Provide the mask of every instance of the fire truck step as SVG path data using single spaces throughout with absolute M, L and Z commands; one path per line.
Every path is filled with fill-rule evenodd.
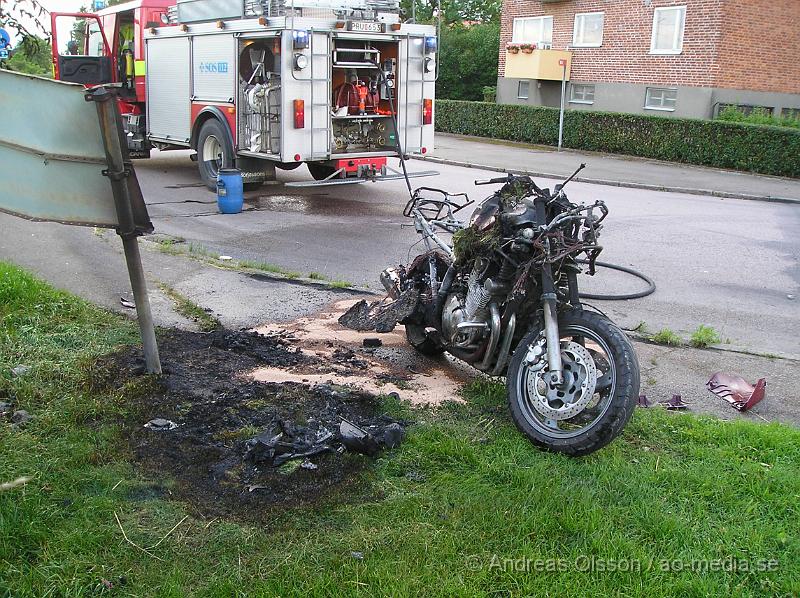
M 285 186 L 290 187 L 313 187 L 317 186 L 340 185 L 359 184 L 368 182 L 368 179 L 360 178 L 348 178 L 344 179 L 332 179 L 316 181 L 293 181 L 284 183 Z

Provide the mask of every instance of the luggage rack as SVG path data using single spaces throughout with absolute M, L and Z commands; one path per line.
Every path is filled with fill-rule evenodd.
M 337 18 L 346 17 L 359 20 L 376 20 L 379 14 L 397 14 L 399 20 L 400 6 L 399 0 L 246 0 L 224 6 L 226 10 L 220 12 L 220 0 L 177 0 L 177 4 L 167 9 L 169 24 L 200 22 L 231 18 L 244 18 L 265 16 L 270 18 L 292 16 L 316 18 Z

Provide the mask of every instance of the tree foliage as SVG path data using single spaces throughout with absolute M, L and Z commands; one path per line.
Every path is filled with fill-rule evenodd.
M 437 82 L 437 96 L 442 98 L 466 100 L 483 100 L 483 87 L 496 85 L 497 76 L 499 38 L 499 26 L 496 22 L 471 26 L 453 25 L 442 28 L 439 46 L 440 52 L 439 78 Z
M 34 35 L 29 35 L 24 37 L 14 50 L 11 56 L 5 65 L 9 70 L 43 76 L 50 76 L 52 72 L 52 60 L 51 49 L 49 41 Z
M 502 0 L 441 0 L 441 14 L 443 24 L 450 24 L 466 22 L 499 22 Z M 407 19 L 414 17 L 417 22 L 432 22 L 436 15 L 440 3 L 436 0 L 401 0 L 401 6 Z
M 31 36 L 36 37 L 41 33 L 46 39 L 51 35 L 47 26 L 48 12 L 38 0 L 12 0 L 8 2 L 0 2 L 0 22 L 4 28 L 14 30 L 18 37 L 24 38 Z

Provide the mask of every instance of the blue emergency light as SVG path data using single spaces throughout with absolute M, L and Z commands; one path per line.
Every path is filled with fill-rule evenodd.
M 106 8 L 106 0 L 93 0 L 92 8 L 95 12 L 103 9 Z
M 304 30 L 293 30 L 293 48 L 297 50 L 302 49 L 308 48 L 309 42 L 308 32 Z
M 425 37 L 424 47 L 426 55 L 427 54 L 433 53 L 437 51 L 438 42 L 436 37 Z

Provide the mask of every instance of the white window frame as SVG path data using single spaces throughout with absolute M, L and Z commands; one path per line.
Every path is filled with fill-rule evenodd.
M 512 43 L 552 44 L 553 19 L 553 15 L 542 15 L 544 16 L 530 17 L 518 17 L 513 20 L 512 29 Z M 542 39 L 534 40 L 519 39 L 517 32 L 517 22 L 530 21 L 538 20 L 542 22 L 540 29 L 543 36 L 544 30 L 544 20 L 550 19 L 551 39 L 550 43 Z
M 672 112 L 676 111 L 677 103 L 677 88 L 669 87 L 657 87 L 646 87 L 646 94 L 644 106 L 644 109 L 649 110 Z M 648 105 L 648 100 L 651 94 L 651 90 L 668 91 L 675 91 L 675 107 L 656 106 Z
M 590 105 L 594 104 L 594 97 L 596 90 L 595 84 L 589 83 L 570 83 L 570 92 L 569 103 L 578 104 Z M 574 99 L 574 91 L 576 87 L 593 87 L 592 100 L 578 99 Z
M 574 18 L 573 35 L 572 46 L 579 48 L 592 48 L 601 47 L 603 42 L 604 24 L 604 11 L 595 11 L 597 12 L 576 13 Z M 601 15 L 603 23 L 600 34 L 600 43 L 580 43 L 578 40 L 579 22 L 583 23 L 585 21 L 581 17 L 598 16 L 596 15 Z
M 650 54 L 659 55 L 677 55 L 682 53 L 687 10 L 686 5 L 680 6 L 659 7 L 654 9 L 651 36 L 651 41 Z M 672 49 L 656 49 L 656 28 L 658 20 L 658 15 L 663 12 L 679 10 L 680 21 L 679 25 L 675 30 L 675 36 Z
M 530 95 L 530 80 L 519 80 L 518 83 L 517 95 L 517 99 L 529 99 Z M 526 85 L 526 95 L 523 96 L 521 93 L 522 85 L 524 82 Z

